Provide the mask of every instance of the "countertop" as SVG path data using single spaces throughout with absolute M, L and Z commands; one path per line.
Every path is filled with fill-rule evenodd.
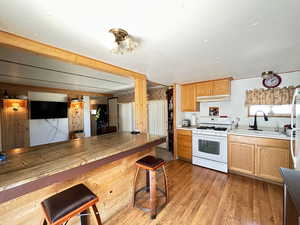
M 284 168 L 280 168 L 280 171 L 282 176 L 284 180 L 284 184 L 285 184 L 293 202 L 298 214 L 299 217 L 300 215 L 300 176 L 300 172 L 299 170 L 295 170 Z
M 268 138 L 278 139 L 285 140 L 290 140 L 291 138 L 285 134 L 281 132 L 276 132 L 275 133 L 274 128 L 263 128 L 262 127 L 263 131 L 259 131 L 249 130 L 249 128 L 245 126 L 246 127 L 241 126 L 241 127 L 237 129 L 233 129 L 228 132 L 228 134 L 232 134 L 236 135 L 247 136 L 257 137 Z M 196 129 L 198 127 L 196 126 L 191 126 L 189 127 L 177 127 L 177 129 L 190 130 Z
M 34 181 L 78 167 L 115 156 L 124 157 L 130 153 L 132 154 L 147 148 L 148 149 L 166 141 L 165 137 L 146 134 L 133 135 L 126 132 L 121 132 L 86 138 L 83 138 L 70 141 L 34 147 L 22 148 L 12 150 L 8 152 L 8 160 L 4 163 L 0 164 L 0 192 L 15 188 Z
M 277 139 L 286 140 L 290 140 L 291 138 L 285 134 L 281 132 L 276 132 L 275 133 L 274 128 L 262 128 L 262 131 L 249 130 L 249 128 L 247 127 L 240 127 L 242 128 L 234 129 L 230 130 L 229 133 L 230 134 L 246 136 L 258 137 L 267 138 Z

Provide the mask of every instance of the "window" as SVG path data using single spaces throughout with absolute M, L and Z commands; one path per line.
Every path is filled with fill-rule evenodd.
M 257 111 L 262 111 L 267 115 L 271 117 L 290 117 L 291 112 L 292 108 L 292 105 L 250 105 L 248 108 L 248 116 L 254 116 Z M 258 113 L 257 116 L 262 116 L 262 113 Z

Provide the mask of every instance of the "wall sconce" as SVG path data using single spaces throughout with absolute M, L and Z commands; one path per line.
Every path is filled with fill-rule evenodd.
M 12 104 L 12 108 L 14 111 L 18 111 L 19 107 L 20 109 L 20 104 L 17 102 L 13 102 Z
M 4 99 L 3 101 L 4 105 L 3 103 L 5 109 L 10 109 L 15 112 L 19 111 L 21 109 L 26 108 L 27 104 L 27 101 L 26 100 L 18 99 Z
M 73 100 L 71 103 L 71 109 L 75 111 L 77 113 L 79 113 L 80 109 L 83 108 L 83 102 L 77 101 L 74 102 Z

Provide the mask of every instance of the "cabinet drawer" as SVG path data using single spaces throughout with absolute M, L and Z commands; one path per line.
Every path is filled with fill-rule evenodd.
M 190 130 L 177 129 L 177 134 L 180 135 L 192 136 L 192 131 Z

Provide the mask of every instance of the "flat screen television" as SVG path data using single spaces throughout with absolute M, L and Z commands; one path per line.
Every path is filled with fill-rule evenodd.
M 68 116 L 68 103 L 66 102 L 58 102 L 40 101 L 30 101 L 30 118 L 33 119 L 46 119 L 63 118 L 67 118 Z

